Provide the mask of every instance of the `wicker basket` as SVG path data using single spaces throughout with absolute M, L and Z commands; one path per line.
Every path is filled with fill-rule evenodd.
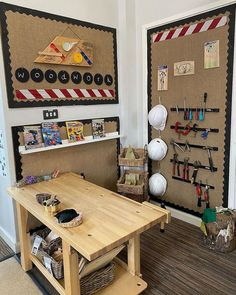
M 51 259 L 51 267 L 53 274 L 54 277 L 59 280 L 60 278 L 61 280 L 64 276 L 63 261 L 63 260 L 62 256 L 60 260 L 55 260 L 52 256 L 48 255 L 45 251 L 39 249 L 36 256 L 41 262 L 44 266 L 44 257 L 47 257 Z
M 36 198 L 38 203 L 42 205 L 43 205 L 43 202 L 46 201 L 51 198 L 51 194 L 47 193 L 38 193 L 40 194 L 36 194 Z
M 132 160 L 128 159 L 125 158 L 126 151 L 127 153 L 127 148 L 121 148 L 121 152 L 118 159 L 119 161 L 119 165 L 122 166 L 139 167 L 143 167 L 147 161 L 147 149 L 145 148 L 133 148 L 133 149 L 136 159 Z
M 104 267 L 99 270 L 96 271 L 81 279 L 80 284 L 81 291 L 81 295 L 88 295 L 93 294 L 104 288 L 110 284 L 113 280 L 115 276 L 115 264 L 112 262 L 105 267 Z
M 45 239 L 47 236 L 51 231 L 50 229 L 46 227 L 46 228 L 34 232 L 32 236 L 33 240 L 33 242 L 37 235 L 38 236 L 39 236 L 43 239 L 39 248 L 37 252 L 36 256 L 44 266 L 44 257 L 50 257 L 51 259 L 51 266 L 53 274 L 53 276 L 57 279 L 61 279 L 64 277 L 63 266 L 63 259 L 57 260 L 56 260 L 52 257 L 53 253 L 59 249 L 60 248 L 62 248 L 62 241 L 60 237 L 57 238 L 47 243 Z
M 69 222 L 63 223 L 58 223 L 61 227 L 68 228 L 70 228 L 78 226 L 83 222 L 83 219 L 82 212 L 76 212 L 79 213 L 79 216 L 76 217 Z
M 144 195 L 146 191 L 146 185 L 148 173 L 144 171 L 132 170 L 127 170 L 120 178 L 117 183 L 117 191 L 120 193 L 124 193 L 136 195 Z M 140 184 L 136 185 L 133 185 L 125 184 L 125 178 L 127 174 L 138 174 L 140 178 Z

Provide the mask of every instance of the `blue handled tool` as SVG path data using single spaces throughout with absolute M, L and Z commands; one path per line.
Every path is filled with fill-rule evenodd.
M 203 108 L 202 107 L 202 103 L 201 101 L 201 105 L 199 113 L 199 121 L 203 121 L 204 119 Z
M 189 109 L 189 119 L 191 122 L 193 118 L 193 114 L 191 109 Z

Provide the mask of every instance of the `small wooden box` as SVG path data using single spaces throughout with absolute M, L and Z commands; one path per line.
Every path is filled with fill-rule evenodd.
M 117 183 L 117 191 L 121 193 L 125 193 L 137 195 L 141 195 L 145 194 L 146 190 L 146 186 L 147 178 L 148 173 L 144 171 L 132 170 L 127 170 L 120 178 Z M 140 175 L 140 184 L 136 185 L 131 185 L 125 184 L 125 178 L 127 174 L 136 174 Z
M 122 166 L 139 167 L 143 167 L 147 161 L 147 150 L 144 148 L 133 148 L 133 149 L 136 159 L 132 160 L 128 159 L 125 158 L 126 151 L 127 153 L 127 148 L 121 148 L 121 152 L 119 156 L 119 165 Z

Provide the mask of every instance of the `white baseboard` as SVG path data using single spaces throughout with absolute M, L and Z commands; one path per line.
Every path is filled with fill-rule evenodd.
M 171 212 L 171 216 L 175 218 L 179 219 L 195 226 L 201 227 L 200 226 L 201 220 L 200 218 L 187 213 L 181 211 L 170 207 L 166 206 L 166 210 L 167 209 Z M 159 203 L 152 200 L 151 199 L 151 203 L 161 206 L 160 205 Z
M 17 242 L 13 239 L 12 238 L 1 226 L 0 228 L 0 235 L 3 239 L 15 253 L 19 253 L 20 251 L 20 246 L 19 242 Z

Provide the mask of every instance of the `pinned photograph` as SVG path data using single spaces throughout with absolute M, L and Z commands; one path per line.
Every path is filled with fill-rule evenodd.
M 160 91 L 163 91 L 168 90 L 168 69 L 167 65 L 162 65 L 158 66 L 158 79 L 157 83 L 158 85 L 158 89 L 156 90 Z
M 183 61 L 175 63 L 174 64 L 174 76 L 191 75 L 195 73 L 194 61 Z
M 204 69 L 206 69 L 215 68 L 220 66 L 219 61 L 219 40 L 215 40 L 217 41 L 213 41 L 205 42 L 204 45 Z

